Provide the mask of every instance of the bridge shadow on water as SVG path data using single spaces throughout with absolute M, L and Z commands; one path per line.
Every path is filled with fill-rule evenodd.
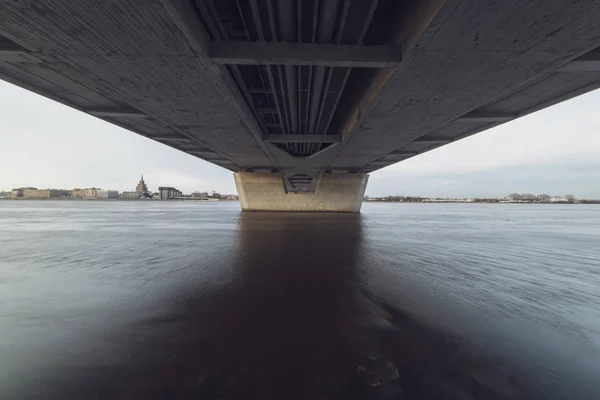
M 364 286 L 360 264 L 365 261 L 361 216 L 356 214 L 312 214 L 246 213 L 240 215 L 236 249 L 228 260 L 230 274 L 221 282 L 198 282 L 198 290 L 186 290 L 165 316 L 138 321 L 128 328 L 140 333 L 140 338 L 127 353 L 126 360 L 120 365 L 88 368 L 72 389 L 64 389 L 58 398 L 181 399 L 434 399 L 523 398 L 517 382 L 493 363 L 462 351 L 459 340 L 421 324 L 400 310 L 401 306 L 382 303 Z

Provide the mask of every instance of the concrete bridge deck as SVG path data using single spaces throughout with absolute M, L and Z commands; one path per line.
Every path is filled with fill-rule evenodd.
M 0 5 L 0 78 L 235 172 L 275 173 L 282 177 L 282 193 L 315 193 L 323 174 L 365 174 L 600 87 L 600 6 L 593 1 L 535 0 L 406 0 L 247 0 L 78 0 L 1 0 Z

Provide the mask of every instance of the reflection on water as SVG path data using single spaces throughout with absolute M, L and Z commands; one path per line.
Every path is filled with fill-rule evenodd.
M 239 213 L 228 205 L 160 205 L 87 205 L 63 203 L 50 216 L 56 231 L 48 236 L 48 227 L 35 230 L 44 207 L 31 202 L 34 220 L 0 234 L 13 249 L 28 250 L 27 263 L 13 253 L 0 253 L 8 260 L 0 308 L 0 327 L 11 326 L 1 334 L 0 358 L 9 361 L 0 365 L 0 398 L 21 399 L 130 399 L 191 398 L 246 399 L 250 398 L 349 399 L 536 399 L 561 394 L 543 379 L 556 379 L 556 387 L 584 399 L 594 387 L 574 388 L 559 370 L 539 371 L 501 353 L 509 353 L 490 336 L 467 324 L 478 323 L 474 311 L 460 322 L 471 338 L 446 323 L 436 323 L 425 309 L 427 293 L 448 267 L 441 264 L 412 271 L 401 264 L 423 250 L 411 240 L 410 217 L 404 216 L 405 228 L 385 227 L 391 217 L 375 209 L 359 215 L 333 214 Z M 420 315 L 416 314 L 415 298 L 424 304 Z M 470 251 L 452 256 L 463 263 Z M 470 277 L 470 283 L 485 285 L 485 279 Z M 4 218 L 17 218 L 13 208 Z M 152 217 L 147 227 L 135 225 Z M 476 292 L 463 282 L 462 291 Z M 109 228 L 118 221 L 122 231 Z M 498 348 L 499 356 L 485 347 Z M 396 278 L 390 293 L 387 284 Z M 419 260 L 432 256 L 424 251 Z M 73 212 L 81 220 L 66 217 Z M 466 233 L 457 226 L 456 234 Z

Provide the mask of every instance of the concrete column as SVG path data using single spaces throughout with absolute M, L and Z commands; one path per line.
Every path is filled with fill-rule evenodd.
M 318 182 L 316 191 L 312 193 L 285 193 L 284 186 L 281 175 L 274 173 L 239 172 L 234 174 L 235 181 L 241 205 L 243 211 L 311 211 L 334 212 L 359 212 L 369 176 L 365 174 L 322 174 Z

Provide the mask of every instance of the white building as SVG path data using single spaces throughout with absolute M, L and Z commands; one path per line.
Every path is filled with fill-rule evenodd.
M 96 198 L 103 199 L 116 198 L 120 197 L 118 191 L 114 190 L 97 190 L 96 193 Z

